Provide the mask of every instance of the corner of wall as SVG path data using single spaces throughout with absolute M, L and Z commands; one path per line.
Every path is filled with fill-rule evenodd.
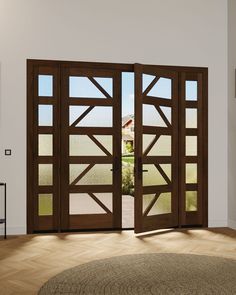
M 236 220 L 228 220 L 228 227 L 236 230 Z

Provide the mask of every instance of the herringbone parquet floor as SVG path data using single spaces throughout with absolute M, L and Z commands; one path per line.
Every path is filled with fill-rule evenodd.
M 221 256 L 236 259 L 236 231 L 226 228 L 219 229 L 204 229 L 172 230 L 158 231 L 153 233 L 141 235 L 134 235 L 133 231 L 84 233 L 68 234 L 56 234 L 30 235 L 11 237 L 7 241 L 0 240 L 0 295 L 17 294 L 36 294 L 41 285 L 51 277 L 68 268 L 97 259 L 121 255 L 136 253 L 146 253 L 161 252 L 202 254 L 206 255 Z

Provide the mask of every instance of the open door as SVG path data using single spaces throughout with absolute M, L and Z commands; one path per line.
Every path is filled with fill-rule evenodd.
M 135 232 L 138 233 L 162 228 L 175 227 L 179 225 L 178 216 L 179 207 L 178 194 L 178 95 L 178 72 L 173 71 L 155 66 L 151 66 L 136 64 L 135 67 Z

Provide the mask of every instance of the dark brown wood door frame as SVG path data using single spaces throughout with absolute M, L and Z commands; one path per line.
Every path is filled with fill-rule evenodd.
M 60 108 L 61 104 L 61 89 L 60 85 L 61 81 L 61 67 L 73 67 L 104 70 L 114 70 L 120 73 L 125 72 L 134 72 L 134 64 L 124 64 L 62 61 L 58 61 L 29 59 L 27 62 L 27 232 L 31 233 L 39 231 L 59 231 L 61 230 L 60 185 L 60 174 L 61 164 L 59 159 L 60 151 L 60 120 L 61 112 Z M 193 214 L 192 212 L 184 213 L 184 197 L 183 192 L 185 188 L 183 181 L 179 186 L 179 226 L 196 225 L 207 227 L 208 223 L 208 68 L 192 67 L 170 66 L 155 66 L 149 65 L 148 68 L 169 70 L 177 72 L 179 81 L 179 99 L 184 100 L 184 94 L 181 87 L 185 80 L 197 79 L 200 83 L 199 93 L 201 98 L 198 107 L 198 122 L 200 122 L 198 129 L 198 135 L 202 142 L 198 141 L 199 151 L 197 162 L 199 166 L 198 173 L 198 182 L 201 183 L 201 197 L 198 205 L 202 210 L 202 214 Z M 54 75 L 53 93 L 53 97 L 47 98 L 43 97 L 39 98 L 37 92 L 37 75 L 41 73 L 46 74 Z M 38 104 L 53 104 L 53 128 L 37 127 L 37 108 Z M 47 187 L 38 186 L 38 180 L 37 163 L 54 163 L 53 174 L 53 186 Z M 44 216 L 35 216 L 38 211 L 38 193 L 49 193 L 54 194 L 53 207 L 54 213 L 52 217 Z M 39 133 L 46 134 L 53 134 L 54 140 L 53 156 L 49 157 L 42 156 L 38 156 L 37 138 Z M 185 158 L 183 154 L 184 144 L 182 139 L 179 150 L 179 168 L 186 162 L 197 160 L 190 157 Z M 179 124 L 183 124 L 182 118 L 183 114 L 183 110 L 179 109 Z M 187 132 L 180 127 L 179 131 L 182 137 Z M 184 175 L 179 171 L 183 180 Z

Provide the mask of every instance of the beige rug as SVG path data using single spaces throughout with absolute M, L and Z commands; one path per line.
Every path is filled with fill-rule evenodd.
M 64 271 L 48 281 L 39 291 L 39 295 L 58 294 L 123 294 L 121 295 L 130 294 L 140 295 L 153 294 L 208 294 L 215 294 L 219 295 L 224 294 L 236 294 L 236 261 L 222 258 L 206 256 L 182 254 L 139 254 L 133 255 L 121 256 L 95 261 L 75 267 L 71 269 Z

